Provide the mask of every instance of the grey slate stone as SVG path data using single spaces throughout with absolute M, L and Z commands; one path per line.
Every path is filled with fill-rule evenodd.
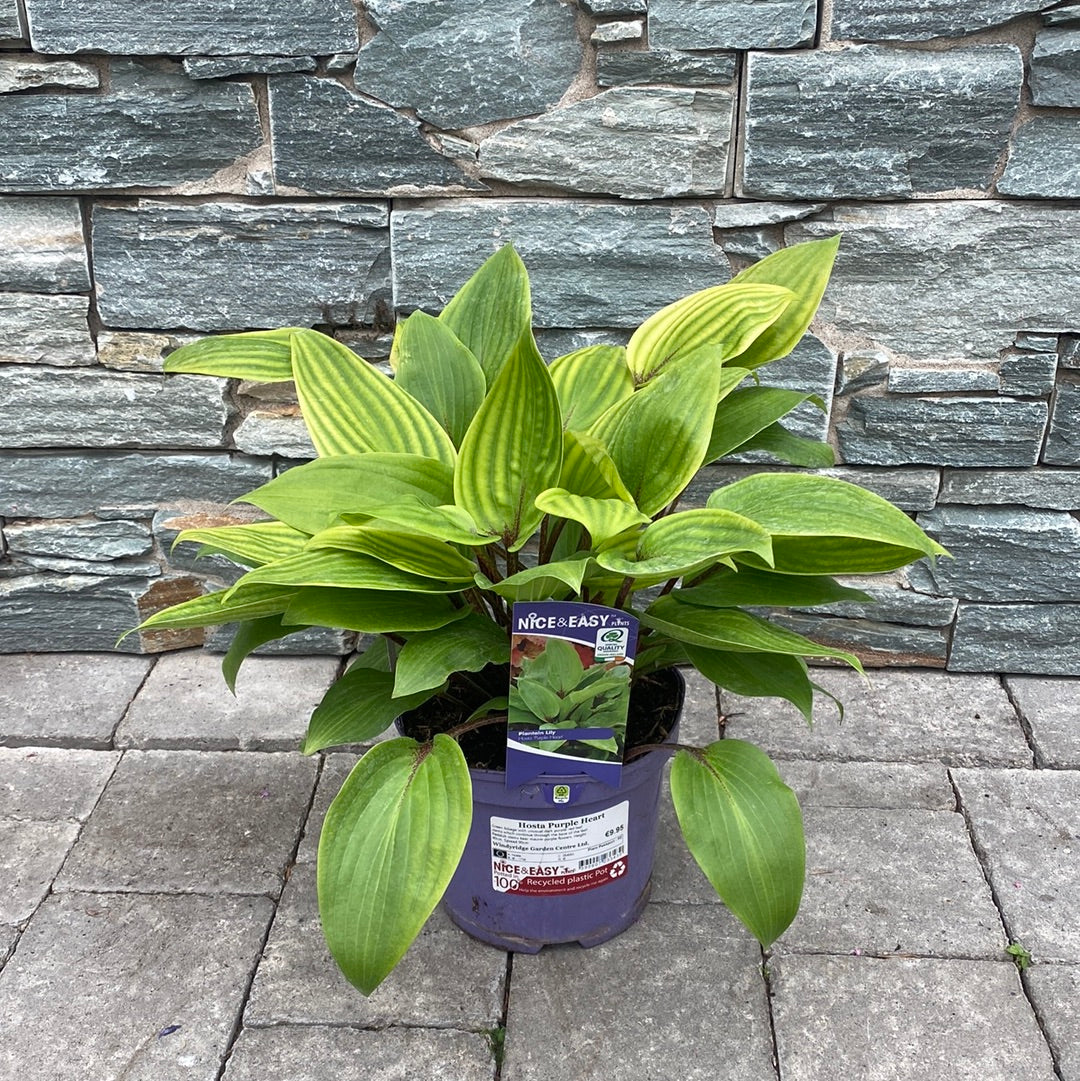
M 147 659 L 113 654 L 14 654 L 0 655 L 0 743 L 6 746 L 19 745 L 100 748 L 109 747 L 113 732 L 150 668 L 150 663 Z M 5 814 L 21 818 L 17 808 L 12 808 L 5 800 Z M 18 778 L 18 769 L 4 776 Z M 33 817 L 46 817 L 35 811 Z
M 39 364 L 63 367 L 88 366 L 95 363 L 96 355 L 88 324 L 89 301 L 83 296 L 0 293 L 0 364 Z
M 83 89 L 96 88 L 100 85 L 100 72 L 94 66 L 68 61 L 45 60 L 29 54 L 28 56 L 0 57 L 0 93 L 15 93 L 30 89 L 51 88 Z
M 999 398 L 918 398 L 906 400 L 871 397 L 852 398 L 847 414 L 835 429 L 842 459 L 847 463 L 876 465 L 931 464 L 958 466 L 1032 466 L 1037 461 L 1048 414 L 1045 402 Z
M 513 242 L 532 275 L 533 318 L 541 327 L 635 326 L 656 310 L 689 293 L 728 280 L 731 270 L 714 245 L 708 212 L 694 205 L 620 205 L 537 200 L 460 199 L 429 203 L 422 209 L 394 210 L 392 220 L 395 308 L 440 310 L 485 257 L 508 241 Z
M 1075 116 L 1038 115 L 1025 122 L 1015 133 L 1006 169 L 997 186 L 999 193 L 1022 198 L 1053 198 L 1074 199 L 1080 197 L 1080 125 Z
M 837 396 L 845 396 L 860 390 L 886 383 L 890 372 L 890 361 L 887 353 L 883 350 L 871 348 L 842 353 L 838 374 L 836 392 Z
M 18 555 L 12 554 L 11 564 L 0 570 L 0 574 L 14 576 L 46 571 L 65 576 L 80 576 L 87 575 L 107 577 L 134 578 L 158 577 L 162 573 L 160 564 L 155 560 L 120 559 L 106 562 L 86 559 L 73 559 L 62 557 Z
M 277 455 L 293 459 L 311 459 L 316 457 L 316 451 L 302 417 L 292 409 L 281 412 L 270 410 L 254 410 L 246 416 L 237 428 L 233 437 L 234 443 L 238 450 L 251 455 Z
M 144 525 L 131 521 L 58 520 L 50 522 L 6 525 L 4 531 L 9 551 L 23 555 L 48 555 L 93 561 L 103 561 L 144 554 L 152 548 L 151 531 Z
M 17 821 L 60 822 L 64 820 L 85 821 L 93 809 L 120 756 L 115 751 L 81 750 L 26 746 L 0 749 L 0 818 Z M 5 666 L 0 659 L 0 671 Z
M 1080 369 L 1080 339 L 1074 335 L 1065 335 L 1060 338 L 1059 349 L 1061 366 L 1065 369 Z
M 1035 751 L 1036 766 L 1060 769 L 1080 769 L 1080 681 L 1039 677 L 1010 676 L 1005 679 L 1005 684 L 1030 732 Z
M 644 14 L 646 10 L 646 0 L 580 0 L 580 6 L 588 13 L 595 16 L 610 16 Z
M 631 41 L 638 41 L 644 36 L 644 20 L 638 19 L 603 22 L 598 24 L 590 36 L 590 41 L 597 45 L 602 44 L 621 43 Z
M 49 897 L 21 938 L 19 948 L 0 976 L 0 1073 L 33 1081 L 89 1077 L 105 1081 L 148 1081 L 163 1077 L 208 1081 L 218 1077 L 273 908 L 265 897 L 143 896 L 87 893 Z M 180 1026 L 166 1038 L 157 1034 L 173 1024 Z
M 97 360 L 105 367 L 115 370 L 153 372 L 162 372 L 165 356 L 183 343 L 180 339 L 193 340 L 194 336 L 128 332 L 101 331 L 97 336 Z
M 780 760 L 776 764 L 783 780 L 795 793 L 804 808 L 840 808 L 951 811 L 955 809 L 955 799 L 946 768 L 904 763 L 846 762 L 795 760 Z
M 186 204 L 144 200 L 131 207 L 96 207 L 93 217 L 95 264 L 99 310 L 104 324 L 114 327 L 182 327 L 204 330 L 227 330 L 321 323 L 369 322 L 389 296 L 389 244 L 385 205 L 372 203 Z
M 263 143 L 251 86 L 236 83 L 194 83 L 176 69 L 118 60 L 112 63 L 109 90 L 103 95 L 37 94 L 0 96 L 0 122 L 9 136 L 0 159 L 0 190 L 25 192 L 133 187 L 164 187 L 208 179 L 259 147 Z M 137 21 L 141 26 L 151 24 L 144 11 Z M 85 8 L 101 18 L 96 4 Z
M 997 672 L 1069 676 L 1080 675 L 1080 604 L 992 604 L 960 603 L 949 659 L 949 670 L 957 672 Z
M 1035 43 L 1032 55 L 1030 80 L 1033 104 L 1040 106 L 1052 106 L 1074 108 L 1080 106 L 1080 27 L 1045 27 L 1036 34 Z
M 948 1076 L 956 1081 L 1053 1081 L 1054 1066 L 1033 1014 L 1023 994 L 1015 965 L 1001 961 L 784 955 L 769 962 L 779 1066 L 785 1081 L 817 1081 L 826 1076 L 923 1081 Z
M 658 48 L 691 49 L 768 49 L 791 48 L 811 43 L 816 27 L 817 9 L 812 0 L 713 0 L 704 4 L 691 0 L 648 0 L 649 41 Z
M 713 227 L 719 230 L 734 230 L 774 225 L 803 219 L 818 213 L 824 208 L 824 204 L 779 202 L 743 202 L 734 201 L 713 203 Z
M 531 120 L 518 121 L 484 140 L 479 147 L 480 175 L 504 181 L 542 183 L 584 192 L 609 193 L 628 198 L 671 198 L 681 196 L 723 194 L 727 184 L 727 164 L 734 109 L 734 96 L 726 91 L 664 88 L 615 88 Z
M 18 3 L 18 0 L 0 0 L 0 40 L 11 39 L 24 38 L 25 32 Z
M 1063 1081 L 1076 1081 L 1080 1076 L 1080 1016 L 1074 1006 L 1080 998 L 1080 966 L 1036 965 L 1025 974 L 1025 984 L 1054 1056 Z
M 637 50 L 600 48 L 597 52 L 597 84 L 602 87 L 662 83 L 675 86 L 711 87 L 729 85 L 735 78 L 735 52 L 691 53 L 660 49 Z
M 55 885 L 57 891 L 107 891 L 278 894 L 309 803 L 315 780 L 316 762 L 292 753 L 237 754 L 225 752 L 130 750 L 124 755 Z
M 0 289 L 19 292 L 76 292 L 89 290 L 90 282 L 81 210 L 77 199 L 59 197 L 0 196 L 0 231 L 7 240 L 0 251 Z
M 842 618 L 785 613 L 774 617 L 775 622 L 821 644 L 853 653 L 867 666 L 915 666 L 929 668 L 945 668 L 948 652 L 947 627 L 910 626 L 868 618 Z
M 337 676 L 338 659 L 317 657 L 247 658 L 238 676 L 235 696 L 229 692 L 220 670 L 220 658 L 196 649 L 161 655 L 116 732 L 117 747 L 211 750 L 296 750 L 305 734 L 310 715 Z M 177 714 L 176 703 L 184 703 L 182 715 Z
M 1075 961 L 1080 957 L 1080 864 L 1072 857 L 1076 838 L 1080 833 L 1080 772 L 1056 770 L 956 770 L 954 776 L 963 809 L 1010 934 L 1040 960 Z
M 1056 351 L 1039 353 L 1017 353 L 1004 356 L 999 366 L 1000 392 L 1006 395 L 1046 396 L 1053 390 L 1058 359 Z
M 0 397 L 5 397 L 9 407 L 0 414 L 0 446 L 21 448 L 38 447 L 105 447 L 144 446 L 205 448 L 222 445 L 225 424 L 229 414 L 223 379 L 184 375 L 170 377 L 83 369 L 48 369 L 38 366 L 8 366 L 0 369 Z
M 1058 347 L 1058 336 L 1053 334 L 1041 334 L 1027 331 L 1017 334 L 1015 341 L 1017 348 L 1025 351 L 1041 353 L 1056 352 Z
M 903 198 L 961 188 L 987 189 L 1006 143 L 1019 100 L 1023 74 L 1019 49 L 1010 45 L 990 45 L 929 52 L 856 45 L 837 52 L 808 52 L 792 54 L 749 54 L 742 195 L 770 198 Z
M 928 596 L 909 589 L 873 585 L 873 578 L 868 581 L 853 576 L 842 581 L 866 592 L 873 599 L 867 602 L 849 601 L 815 607 L 799 608 L 798 612 L 833 615 L 848 618 L 868 618 L 880 621 L 920 626 L 941 627 L 950 624 L 956 613 L 957 602 L 954 598 Z
M 901 394 L 915 394 L 961 392 L 973 393 L 984 392 L 996 392 L 999 388 L 998 373 L 990 368 L 962 368 L 948 367 L 920 368 L 892 365 L 888 369 L 887 387 L 890 392 Z
M 1080 386 L 1069 384 L 1061 384 L 1054 395 L 1050 424 L 1043 459 L 1046 464 L 1061 465 L 1080 465 Z
M 1043 11 L 1042 16 L 1043 22 L 1047 25 L 1067 25 L 1080 22 L 1080 5 L 1073 0 L 1069 1 L 1051 9 Z
M 669 767 L 665 767 L 661 788 L 651 890 L 649 897 L 650 907 L 670 905 L 721 906 L 720 899 L 691 855 L 681 832 L 670 794 Z M 680 742 L 694 744 L 695 740 L 687 738 L 680 730 Z
M 582 60 L 582 47 L 576 34 L 572 7 L 554 0 L 509 0 L 478 12 L 453 0 L 368 0 L 367 15 L 381 31 L 359 51 L 354 77 L 355 89 L 394 106 L 415 109 L 422 119 L 438 127 L 452 130 L 496 120 L 535 114 L 559 100 L 575 78 Z
M 937 37 L 961 36 L 1004 23 L 1014 18 L 1037 11 L 1050 5 L 1044 0 L 980 0 L 960 5 L 943 0 L 920 0 L 916 4 L 906 0 L 834 0 L 831 32 L 834 39 L 919 41 Z
M 78 823 L 19 821 L 0 818 L 0 872 L 5 883 L 5 890 L 0 896 L 0 924 L 15 925 L 29 919 L 44 898 L 79 832 Z
M 830 760 L 940 762 L 950 765 L 1030 766 L 1032 758 L 1014 710 L 997 678 L 913 670 L 901 671 L 877 670 L 866 679 L 854 671 L 817 667 L 812 678 L 846 705 L 842 723 L 833 704 L 823 697 L 815 705 L 815 723 L 811 730 L 792 705 L 773 699 L 746 698 L 722 692 L 722 710 L 728 717 L 725 736 L 757 742 L 766 752 L 777 756 Z
M 188 0 L 180 10 L 166 0 L 106 0 L 105 4 L 82 0 L 26 0 L 34 48 L 44 53 L 69 53 L 90 50 L 119 54 L 184 54 L 202 56 L 245 54 L 327 54 L 356 48 L 357 42 L 356 12 L 348 0 Z
M 222 78 L 245 74 L 307 73 L 316 70 L 316 59 L 312 56 L 294 56 L 244 55 L 223 57 L 191 57 L 183 61 L 184 72 L 188 77 L 196 80 Z
M 58 452 L 21 450 L 0 453 L 0 515 L 11 518 L 34 517 L 72 517 L 121 507 L 128 517 L 150 517 L 159 503 L 184 498 L 224 503 L 271 480 L 271 463 L 239 455 L 206 453 L 137 453 L 110 451 Z
M 821 325 L 831 327 L 837 335 L 863 342 L 868 338 L 902 356 L 929 361 L 995 361 L 1022 330 L 1045 333 L 1080 328 L 1080 295 L 1075 286 L 1075 255 L 1080 234 L 1080 213 L 1060 205 L 969 200 L 909 204 L 845 206 L 812 220 L 787 226 L 787 243 L 844 233 L 842 248 L 817 318 Z
M 334 80 L 299 77 L 273 77 L 269 80 L 271 129 L 275 181 L 292 189 L 321 194 L 369 194 L 477 186 L 457 166 L 433 149 L 421 134 L 418 125 L 388 108 L 359 97 Z
M 1017 504 L 1028 507 L 1064 510 L 1080 509 L 1080 471 L 1063 469 L 993 470 L 968 470 L 946 469 L 943 473 L 940 501 L 944 504 Z

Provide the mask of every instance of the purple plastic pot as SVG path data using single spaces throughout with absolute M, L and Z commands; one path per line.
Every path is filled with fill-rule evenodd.
M 600 944 L 628 928 L 641 915 L 650 893 L 662 771 L 669 754 L 654 751 L 636 758 L 625 767 L 617 790 L 584 774 L 548 776 L 508 790 L 503 771 L 472 769 L 473 821 L 462 859 L 444 896 L 444 904 L 453 921 L 472 936 L 510 951 L 535 953 L 545 945 L 575 941 L 586 947 Z M 681 711 L 684 683 L 678 675 L 678 706 Z M 677 740 L 677 723 L 667 739 Z

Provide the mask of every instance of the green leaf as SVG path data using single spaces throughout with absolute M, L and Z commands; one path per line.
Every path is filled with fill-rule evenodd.
M 241 621 L 222 662 L 222 670 L 225 681 L 230 691 L 235 695 L 235 682 L 242 663 L 252 652 L 264 644 L 287 636 L 305 628 L 297 626 L 282 626 L 282 615 L 272 615 L 257 619 Z
M 551 488 L 536 496 L 536 506 L 545 513 L 581 523 L 589 533 L 595 546 L 638 525 L 649 522 L 649 518 L 630 503 L 617 499 L 599 499 L 571 494 L 561 488 Z
M 346 513 L 341 516 L 345 523 L 392 530 L 403 528 L 414 534 L 426 535 L 437 540 L 474 547 L 484 546 L 499 538 L 495 534 L 479 532 L 474 521 L 466 511 L 452 504 L 430 505 L 415 497 L 380 505 L 377 518 Z
M 352 455 L 370 452 L 406 453 L 436 459 L 452 466 L 455 458 L 453 443 L 434 417 L 406 391 L 339 342 L 317 331 L 299 330 L 292 335 L 293 372 L 305 422 L 319 456 Z
M 164 370 L 170 373 L 192 373 L 265 382 L 281 382 L 293 379 L 292 364 L 291 338 L 298 328 L 287 328 L 279 330 L 250 332 L 209 337 L 180 347 L 165 359 Z
M 478 672 L 488 664 L 509 664 L 509 638 L 507 632 L 488 619 L 474 613 L 446 629 L 410 635 L 397 658 L 394 691 L 395 698 L 443 685 L 452 673 L 459 671 Z
M 842 601 L 872 601 L 871 597 L 863 591 L 840 585 L 829 576 L 793 576 L 744 566 L 735 571 L 721 570 L 696 586 L 673 591 L 671 595 L 681 602 L 707 607 L 772 606 L 790 606 L 803 607 L 830 604 Z
M 743 353 L 769 326 L 776 322 L 795 298 L 788 289 L 772 285 L 743 283 L 737 280 L 702 290 L 669 305 L 648 318 L 632 335 L 627 347 L 628 364 L 637 385 L 646 383 L 668 367 L 671 363 L 704 346 L 715 347 L 717 364 Z
M 731 392 L 717 408 L 705 461 L 709 462 L 742 448 L 746 442 L 784 416 L 802 402 L 815 397 L 811 394 L 769 387 L 748 387 Z
M 688 660 L 703 675 L 713 683 L 734 693 L 749 697 L 781 697 L 795 705 L 809 723 L 812 719 L 814 685 L 809 678 L 806 664 L 800 657 L 771 653 L 727 652 L 686 644 L 685 650 Z
M 357 526 L 348 525 L 334 526 L 320 532 L 310 539 L 309 549 L 331 548 L 366 554 L 407 572 L 431 578 L 472 582 L 478 566 L 445 542 L 422 535 L 373 527 L 369 524 Z
M 488 388 L 492 387 L 502 369 L 531 327 L 531 304 L 528 274 L 524 265 L 511 244 L 502 247 L 479 268 L 444 308 L 439 318 L 471 352 L 483 370 Z
M 454 479 L 455 503 L 469 513 L 481 531 L 499 534 L 512 551 L 524 545 L 538 526 L 543 514 L 533 504 L 538 493 L 557 484 L 561 469 L 563 437 L 557 396 L 547 369 L 537 351 L 530 332 L 525 334 L 495 381 L 462 442 Z
M 562 701 L 556 693 L 539 681 L 525 678 L 521 678 L 515 686 L 511 687 L 509 698 L 510 721 L 513 725 L 529 719 L 514 715 L 522 712 L 542 722 L 550 721 L 559 716 Z
M 567 591 L 573 594 L 580 593 L 582 580 L 590 562 L 589 557 L 559 560 L 517 572 L 497 583 L 492 583 L 481 575 L 476 580 L 481 587 L 514 602 L 550 599 L 563 599 Z
M 366 633 L 392 633 L 429 630 L 445 626 L 464 617 L 469 609 L 454 607 L 447 597 L 434 594 L 324 587 L 311 587 L 298 590 L 288 604 L 282 620 L 286 625 L 305 624 L 360 631 Z
M 259 522 L 239 525 L 182 530 L 174 545 L 186 542 L 201 542 L 203 546 L 198 555 L 220 554 L 248 566 L 258 566 L 300 551 L 310 539 L 309 535 L 282 522 Z
M 391 358 L 396 384 L 415 398 L 439 423 L 448 434 L 455 446 L 459 446 L 472 419 L 484 398 L 486 387 L 484 374 L 475 356 L 462 344 L 445 323 L 421 311 L 417 311 L 397 326 Z
M 758 450 L 766 452 L 786 463 L 806 468 L 829 468 L 835 464 L 835 453 L 828 443 L 797 436 L 779 423 L 775 423 L 763 429 L 735 450 L 739 452 Z
M 547 645 L 537 657 L 523 659 L 522 664 L 523 675 L 542 682 L 558 694 L 565 694 L 575 689 L 581 681 L 584 669 L 580 656 L 571 642 L 556 638 L 547 640 Z
M 738 274 L 731 284 L 769 284 L 790 289 L 796 297 L 776 322 L 735 358 L 740 366 L 752 369 L 785 356 L 792 351 L 808 328 L 819 305 L 829 278 L 840 240 L 839 235 L 827 239 L 794 245 L 771 254 Z
M 278 585 L 249 585 L 242 590 L 218 591 L 171 606 L 147 618 L 137 629 L 141 631 L 213 626 L 283 613 L 297 589 Z
M 472 790 L 468 767 L 457 743 L 442 733 L 425 747 L 405 738 L 378 744 L 357 764 L 328 811 L 319 844 L 318 887 L 320 918 L 330 951 L 348 979 L 365 994 L 370 994 L 396 965 L 423 926 L 446 889 L 463 852 L 472 819 Z
M 634 379 L 627 365 L 625 348 L 620 346 L 596 345 L 577 350 L 554 360 L 548 368 L 560 402 L 564 429 L 584 431 L 606 410 L 634 393 Z
M 723 739 L 696 753 L 679 750 L 673 761 L 670 780 L 673 801 L 681 829 L 690 852 L 724 903 L 766 949 L 792 923 L 800 904 L 805 872 L 805 846 L 800 808 L 793 792 L 783 783 L 768 756 L 752 745 L 741 740 Z
M 633 499 L 622 480 L 613 460 L 602 443 L 597 439 L 583 432 L 566 431 L 564 435 L 563 450 L 563 463 L 558 487 L 572 494 L 597 499 L 617 499 L 632 505 Z

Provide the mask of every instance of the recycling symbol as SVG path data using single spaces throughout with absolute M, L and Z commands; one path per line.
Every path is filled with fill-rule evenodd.
M 619 860 L 610 867 L 609 876 L 614 879 L 623 875 L 626 871 L 626 865 L 624 861 Z

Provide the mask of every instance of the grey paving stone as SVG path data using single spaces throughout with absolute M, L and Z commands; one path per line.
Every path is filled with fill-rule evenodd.
M 781 757 L 844 760 L 939 762 L 949 765 L 1030 766 L 1032 758 L 1014 709 L 996 677 L 952 674 L 916 670 L 871 672 L 867 680 L 850 670 L 814 668 L 813 679 L 846 705 L 842 723 L 827 699 L 811 730 L 791 704 L 773 699 L 741 698 L 724 692 L 721 697 L 723 711 L 728 717 L 726 735 L 760 744 L 766 752 Z
M 297 864 L 291 874 L 260 963 L 245 1016 L 246 1026 L 272 1026 L 284 1023 L 359 1025 L 369 1029 L 401 1024 L 445 1028 L 489 1029 L 498 1025 L 502 1009 L 507 954 L 475 940 L 453 925 L 438 908 L 401 962 L 372 995 L 366 998 L 349 984 L 337 968 L 325 944 L 318 915 L 314 863 Z
M 977 850 L 986 867 L 1009 934 L 1039 959 L 1080 962 L 1080 865 L 1075 857 L 1076 838 L 1080 835 L 1080 772 L 1051 770 L 963 770 L 954 771 L 962 808 L 971 828 Z
M 315 762 L 293 754 L 178 751 L 129 751 L 124 755 L 57 882 L 56 889 L 224 893 L 278 893 L 308 807 L 315 780 Z
M 295 750 L 304 736 L 312 712 L 337 676 L 338 660 L 331 657 L 247 658 L 238 675 L 235 698 L 229 691 L 222 676 L 219 657 L 196 649 L 162 655 L 134 700 L 116 734 L 117 747 L 188 748 L 202 750 Z
M 758 946 L 723 907 L 649 904 L 641 920 L 617 938 L 584 952 L 574 948 L 545 950 L 535 955 L 515 955 L 507 1024 L 506 1055 L 501 1076 L 508 1081 L 576 1081 L 595 1078 L 628 1081 L 661 1076 L 697 1081 L 722 1077 L 727 1081 L 761 1081 L 774 1076 L 768 1014 Z
M 0 654 L 0 742 L 7 747 L 24 744 L 108 748 L 114 730 L 149 670 L 151 663 L 148 659 L 118 655 L 85 653 L 81 654 Z
M 1053 198 L 1074 199 L 1080 196 L 1080 166 L 1077 161 L 1080 150 L 1080 126 L 1074 116 L 1038 115 L 1025 122 L 1014 134 L 1006 170 L 997 184 L 999 193 L 1022 198 Z
M 0 229 L 7 239 L 0 257 L 0 289 L 24 292 L 72 292 L 89 290 L 90 282 L 80 205 L 75 198 L 4 196 L 0 198 Z
M 120 756 L 118 752 L 37 747 L 1 747 L 0 752 L 0 817 L 13 820 L 56 821 L 71 820 L 85 821 L 93 809 Z
M 819 1081 L 827 1077 L 857 1077 L 881 1081 L 937 1081 L 944 1076 L 959 1081 L 1051 1081 L 1055 1077 L 1049 1053 L 1020 985 L 1015 967 L 1008 962 L 820 956 L 783 956 L 770 961 L 773 1010 L 781 1076 L 792 1081 Z
M 209 1081 L 217 1078 L 273 908 L 266 898 L 68 894 L 47 899 L 23 934 L 18 949 L 0 975 L 0 1075 L 32 1081 L 151 1081 L 165 1077 Z
M 812 0 L 717 0 L 703 5 L 692 0 L 650 0 L 648 7 L 649 41 L 654 47 L 697 50 L 704 49 L 750 49 L 791 48 L 812 42 L 817 20 L 817 9 Z
M 79 825 L 72 822 L 34 822 L 0 818 L 0 878 L 6 886 L 0 896 L 0 924 L 16 925 L 28 919 L 44 898 L 78 834 Z
M 943 471 L 940 499 L 941 504 L 973 504 L 977 505 L 1014 504 L 1036 508 L 1069 510 L 1080 507 L 1080 470 L 1058 469 L 997 470 L 949 469 Z
M 1080 676 L 1080 604 L 983 604 L 962 602 L 959 606 L 948 665 L 950 672 L 997 672 L 1065 676 Z
M 1068 769 L 1080 769 L 1080 680 L 1014 676 L 1005 678 L 1005 686 L 1030 731 L 1038 766 Z
M 1045 27 L 1037 33 L 1031 61 L 1031 87 L 1033 104 L 1043 106 L 1074 107 L 1080 106 L 1080 28 L 1072 27 Z
M 704 746 L 720 737 L 715 685 L 691 667 L 682 667 L 680 671 L 687 687 L 680 722 L 679 742 Z
M 792 788 L 804 808 L 842 808 L 952 811 L 955 807 L 955 798 L 945 767 L 928 764 L 861 762 L 840 762 L 780 759 L 775 763 L 785 783 Z
M 88 326 L 88 300 L 80 296 L 0 293 L 0 333 L 3 343 L 0 347 L 0 364 L 41 364 L 62 367 L 87 366 L 95 363 L 94 345 Z
M 13 948 L 20 934 L 19 928 L 12 926 L 0 926 L 0 970 L 1 970 L 11 954 Z
M 434 1081 L 491 1081 L 496 1072 L 490 1044 L 484 1034 L 437 1029 L 409 1028 L 373 1031 L 303 1025 L 263 1029 L 246 1029 L 240 1034 L 226 1068 L 223 1081 L 264 1081 L 268 1076 L 287 1078 L 291 1081 L 324 1081 L 329 1078 L 354 1076 L 359 1067 L 365 1076 L 383 1081 L 410 1081 L 420 1077 Z
M 1080 966 L 1070 965 L 1066 966 L 1038 964 L 1032 967 L 1024 975 L 1024 981 L 1054 1056 L 1062 1081 L 1078 1081 L 1080 1077 L 1080 1012 L 1076 1008 L 1080 998 Z

